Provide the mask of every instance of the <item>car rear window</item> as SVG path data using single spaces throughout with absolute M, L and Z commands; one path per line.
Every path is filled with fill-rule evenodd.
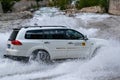
M 11 41 L 15 40 L 17 35 L 19 31 L 20 30 L 13 30 L 13 31 L 10 36 L 9 41 Z

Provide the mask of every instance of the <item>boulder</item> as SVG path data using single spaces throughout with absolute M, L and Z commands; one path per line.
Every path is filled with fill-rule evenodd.
M 13 7 L 12 11 L 15 12 L 20 12 L 25 11 L 30 8 L 34 6 L 36 6 L 36 2 L 34 1 L 19 1 L 18 3 L 17 1 Z
M 22 12 L 12 13 L 0 14 L 0 21 L 6 21 L 11 20 L 24 19 L 32 18 L 33 17 L 32 13 L 28 11 L 26 11 Z
M 91 7 L 86 7 L 81 9 L 80 12 L 84 12 L 97 13 L 103 13 L 103 11 L 101 7 L 99 6 L 95 6 Z
M 110 0 L 109 11 L 110 14 L 119 15 L 120 15 L 120 0 Z

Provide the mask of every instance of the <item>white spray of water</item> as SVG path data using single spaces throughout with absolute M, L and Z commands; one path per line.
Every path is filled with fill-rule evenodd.
M 97 52 L 97 55 L 93 58 L 91 60 L 87 60 L 83 61 L 84 60 L 69 61 L 53 65 L 51 65 L 39 64 L 35 62 L 26 64 L 18 62 L 5 59 L 0 59 L 0 80 L 35 80 L 33 79 L 42 80 L 98 80 L 103 78 L 103 80 L 110 79 L 108 78 L 118 77 L 120 73 L 120 62 L 119 64 L 120 58 L 119 59 L 120 53 L 120 47 L 119 42 L 111 40 L 108 40 L 108 43 L 107 43 L 102 42 L 107 46 L 102 48 Z M 76 29 L 81 32 L 90 36 L 91 38 L 97 31 L 97 29 L 90 29 L 78 28 L 78 25 L 79 26 L 74 18 L 70 18 L 63 15 L 60 15 L 51 17 L 47 14 L 46 16 L 46 14 L 41 16 L 41 15 L 30 20 L 30 23 L 26 24 L 29 25 L 34 25 L 34 23 L 38 23 L 40 25 L 57 25 L 66 25 Z M 1 42 L 0 44 L 3 45 L 1 48 L 3 48 L 3 52 L 5 48 L 4 46 L 5 44 L 8 37 L 8 35 L 4 36 L 4 34 L 0 34 L 0 36 L 4 37 L 2 44 Z M 86 15 L 82 17 L 86 20 L 88 17 L 85 18 Z M 93 19 L 94 19 L 94 15 L 93 17 L 89 17 Z M 102 17 L 97 15 L 96 17 Z M 103 18 L 106 17 L 105 15 Z M 77 27 L 75 27 L 76 25 Z M 8 76 L 9 75 L 11 76 Z
M 0 56 L 4 55 L 2 54 L 6 52 L 5 51 L 7 45 L 7 41 L 10 34 L 11 33 L 0 33 L 0 38 L 1 36 L 0 41 Z
M 4 60 L 3 55 L 6 51 L 7 43 L 7 41 L 9 37 L 11 32 L 7 33 L 0 33 L 1 38 L 0 43 L 0 78 L 3 77 L 10 75 L 12 75 L 24 73 L 25 74 L 34 72 L 38 71 L 47 70 L 49 67 L 49 69 L 53 67 L 55 65 L 51 66 L 44 64 L 40 64 L 36 62 L 25 63 L 27 64 L 20 62 L 14 61 L 9 59 L 5 59 Z
M 76 18 L 81 19 L 83 23 L 87 26 L 88 23 L 93 22 L 99 22 L 105 19 L 110 17 L 110 15 L 106 14 L 102 14 L 88 13 L 78 13 L 77 15 L 76 13 Z
M 0 80 L 5 80 L 9 78 L 9 80 L 16 80 L 14 79 L 18 78 L 18 80 L 22 79 L 23 80 L 37 79 L 42 80 L 42 79 L 55 80 L 97 80 L 95 79 L 99 80 L 103 79 L 104 80 L 113 79 L 111 78 L 119 77 L 120 71 L 120 65 L 119 61 L 120 61 L 119 55 L 120 57 L 119 51 L 120 53 L 120 47 L 119 47 L 120 45 L 117 45 L 117 46 L 113 43 L 120 44 L 117 42 L 112 41 L 108 42 L 112 44 L 108 45 L 107 43 L 106 47 L 101 48 L 98 52 L 96 56 L 90 60 L 80 61 L 82 60 L 70 61 L 66 62 L 56 65 L 56 67 L 49 69 L 45 71 L 40 71 L 27 74 L 21 74 L 20 76 L 20 74 L 8 77 L 5 77 Z M 21 77 L 23 78 L 20 78 Z
M 84 21 L 101 21 L 105 19 L 105 18 L 109 18 L 111 16 L 107 14 L 101 14 L 89 13 L 78 13 L 77 15 L 76 13 L 76 18 L 79 18 L 83 20 Z
M 100 50 L 99 51 L 95 57 L 91 60 L 87 62 L 82 65 L 78 65 L 80 66 L 74 68 L 74 71 L 73 71 L 69 74 L 58 78 L 54 80 L 61 80 L 59 79 L 66 80 L 64 79 L 73 80 L 79 80 L 77 79 L 84 80 L 99 80 L 103 79 L 101 80 L 106 80 L 114 78 L 119 77 L 120 71 L 120 62 L 119 64 L 120 58 L 119 59 L 120 53 L 119 55 L 120 51 L 120 47 L 112 46 L 108 45 L 110 46 L 105 47 Z M 78 64 L 77 62 L 76 64 Z

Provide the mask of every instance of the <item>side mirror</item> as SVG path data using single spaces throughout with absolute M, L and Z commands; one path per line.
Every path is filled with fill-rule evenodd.
M 84 37 L 85 42 L 86 41 L 88 40 L 87 35 L 84 36 Z

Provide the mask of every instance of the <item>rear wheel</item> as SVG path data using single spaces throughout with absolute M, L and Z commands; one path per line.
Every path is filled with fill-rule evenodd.
M 43 62 L 47 63 L 51 61 L 50 58 L 50 56 L 48 52 L 43 50 L 36 50 L 36 52 L 35 50 L 31 56 L 30 55 L 30 60 L 34 60 L 40 62 L 42 61 Z

